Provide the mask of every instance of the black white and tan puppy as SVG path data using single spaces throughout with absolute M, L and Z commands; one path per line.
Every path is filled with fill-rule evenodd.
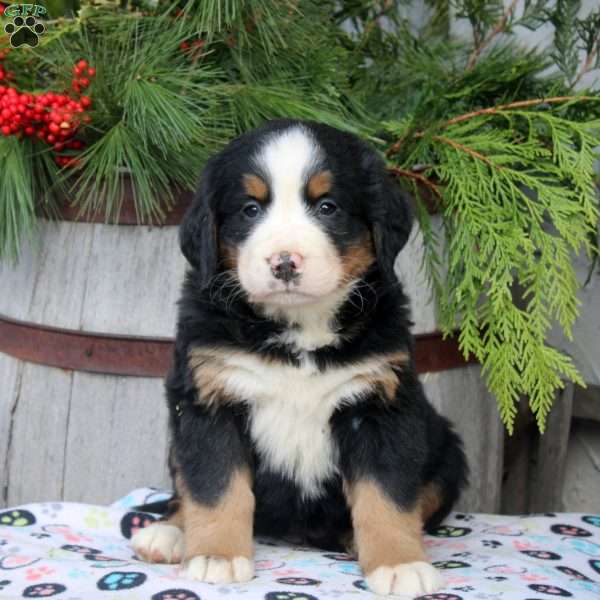
M 253 577 L 253 535 L 284 536 L 326 549 L 354 551 L 373 592 L 415 595 L 440 588 L 443 579 L 427 560 L 422 541 L 422 528 L 434 527 L 445 517 L 466 482 L 466 467 L 460 439 L 429 404 L 414 371 L 408 304 L 394 273 L 394 261 L 412 230 L 409 201 L 387 176 L 384 163 L 371 148 L 354 136 L 317 123 L 280 119 L 234 140 L 205 167 L 197 195 L 180 229 L 181 248 L 191 267 L 186 275 L 179 312 L 174 365 L 166 382 L 172 434 L 171 464 L 176 492 L 165 519 L 138 532 L 131 541 L 138 556 L 153 562 L 182 562 L 187 577 L 209 582 L 247 581 Z

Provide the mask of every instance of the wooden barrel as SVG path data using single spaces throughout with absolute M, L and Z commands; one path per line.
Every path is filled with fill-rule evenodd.
M 32 501 L 55 500 L 107 503 L 139 486 L 169 486 L 166 461 L 168 441 L 167 418 L 162 379 L 169 363 L 176 316 L 176 303 L 186 265 L 177 242 L 177 225 L 183 211 L 175 211 L 166 227 L 131 226 L 135 219 L 125 208 L 119 224 L 74 221 L 67 210 L 58 222 L 40 221 L 35 242 L 24 246 L 18 265 L 0 262 L 0 384 L 0 505 L 14 505 Z M 472 484 L 460 503 L 463 510 L 495 511 L 499 507 L 502 454 L 502 429 L 494 403 L 480 379 L 479 366 L 464 363 L 453 340 L 442 341 L 429 300 L 429 291 L 420 270 L 422 254 L 421 237 L 417 230 L 397 261 L 397 270 L 412 299 L 419 371 L 432 402 L 453 420 L 464 438 L 472 470 Z

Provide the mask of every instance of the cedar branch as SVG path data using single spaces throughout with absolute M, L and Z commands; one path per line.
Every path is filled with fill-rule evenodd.
M 401 177 L 406 177 L 414 179 L 422 184 L 434 193 L 436 197 L 440 200 L 443 198 L 437 186 L 430 180 L 426 177 L 418 173 L 413 171 L 391 166 L 387 169 L 392 173 Z
M 599 100 L 591 96 L 581 96 L 573 95 L 571 96 L 561 96 L 546 98 L 541 98 L 518 101 L 502 105 L 477 110 L 454 117 L 439 125 L 439 129 L 443 129 L 451 125 L 465 121 L 478 116 L 498 114 L 503 111 L 521 108 L 526 108 L 542 104 L 551 104 L 567 102 L 574 100 L 580 101 Z M 388 148 L 386 152 L 387 157 L 393 156 L 394 154 L 398 153 L 406 137 L 406 135 Z M 425 135 L 423 131 L 418 131 L 412 137 L 419 138 Z
M 467 63 L 466 70 L 471 70 L 474 66 L 484 49 L 491 43 L 494 38 L 505 30 L 506 26 L 516 7 L 518 0 L 513 0 L 502 16 L 498 21 L 488 36 L 476 45 L 469 58 Z

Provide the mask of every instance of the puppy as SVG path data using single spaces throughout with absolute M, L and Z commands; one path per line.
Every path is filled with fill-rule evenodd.
M 180 302 L 174 364 L 166 382 L 172 438 L 171 466 L 176 492 L 165 519 L 138 532 L 131 541 L 138 556 L 152 562 L 181 562 L 189 578 L 218 583 L 247 581 L 253 577 L 253 534 L 283 536 L 322 548 L 355 552 L 370 588 L 377 593 L 417 595 L 434 591 L 444 582 L 425 556 L 421 529 L 435 527 L 446 516 L 466 482 L 466 466 L 460 438 L 428 402 L 415 373 L 408 305 L 394 271 L 394 259 L 406 242 L 412 226 L 409 201 L 387 176 L 384 163 L 371 148 L 354 136 L 321 124 L 280 119 L 238 138 L 207 163 L 197 195 L 180 228 L 181 248 L 190 265 Z

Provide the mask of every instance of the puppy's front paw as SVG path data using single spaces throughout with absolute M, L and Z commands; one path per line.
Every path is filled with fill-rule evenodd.
M 131 539 L 131 543 L 136 555 L 147 562 L 156 563 L 180 563 L 183 557 L 183 533 L 179 527 L 165 523 L 157 522 L 137 531 Z
M 186 577 L 201 581 L 220 584 L 236 582 L 243 582 L 251 580 L 254 575 L 254 565 L 252 560 L 241 556 L 230 559 L 218 556 L 197 556 L 190 559 L 182 573 Z
M 429 563 L 422 561 L 405 563 L 394 566 L 382 566 L 375 569 L 366 577 L 367 586 L 376 594 L 395 594 L 407 596 L 416 596 L 433 592 L 444 586 L 444 580 L 440 573 Z

